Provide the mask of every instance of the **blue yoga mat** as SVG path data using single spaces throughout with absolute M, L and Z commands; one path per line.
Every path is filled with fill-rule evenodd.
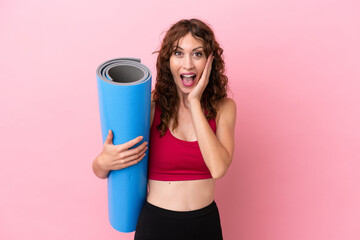
M 113 145 L 122 144 L 139 136 L 143 136 L 143 141 L 149 142 L 150 118 L 151 94 L 151 72 L 145 65 L 141 64 L 139 59 L 125 58 L 120 58 L 106 61 L 97 68 L 97 82 L 101 125 L 102 137 L 104 143 L 109 130 L 113 130 Z M 125 169 L 110 171 L 108 177 L 108 199 L 109 219 L 112 227 L 121 232 L 130 232 L 135 231 L 139 214 L 146 199 L 147 191 L 147 170 L 148 154 L 138 163 Z

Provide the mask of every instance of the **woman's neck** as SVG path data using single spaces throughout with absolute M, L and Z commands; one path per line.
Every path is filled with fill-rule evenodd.
M 178 110 L 183 109 L 189 110 L 190 105 L 188 101 L 188 94 L 186 93 L 184 93 L 178 90 L 179 103 Z

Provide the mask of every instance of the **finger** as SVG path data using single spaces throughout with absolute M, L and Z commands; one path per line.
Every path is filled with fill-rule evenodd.
M 207 59 L 207 63 L 206 64 L 208 67 L 211 66 L 212 61 L 214 57 L 212 52 L 208 57 Z
M 214 57 L 212 53 L 211 53 L 208 60 L 209 60 L 207 67 L 208 75 L 210 76 L 211 71 L 212 67 L 212 63 L 214 59 Z
M 127 167 L 137 164 L 139 162 L 145 157 L 146 153 L 144 153 L 144 154 L 135 160 L 127 162 L 127 163 L 119 165 L 118 168 L 119 169 L 127 168 Z
M 135 148 L 126 150 L 122 152 L 122 158 L 124 158 L 134 155 L 138 154 L 144 150 L 142 149 L 147 149 L 147 142 L 143 142 L 142 144 Z
M 113 138 L 113 134 L 111 130 L 109 130 L 108 133 L 107 138 L 106 138 L 104 143 L 109 144 L 114 144 L 112 142 Z
M 207 59 L 204 70 L 202 71 L 206 73 L 208 72 L 209 65 L 211 58 L 212 54 L 211 56 L 211 53 Z
M 123 158 L 117 162 L 121 163 L 119 164 L 124 164 L 129 162 L 132 161 L 137 160 L 139 158 L 146 152 L 147 148 L 147 147 L 143 149 L 139 152 L 135 154 L 133 154 L 125 158 Z
M 143 136 L 138 136 L 140 137 L 137 137 L 125 143 L 120 145 L 120 149 L 118 150 L 122 151 L 128 149 L 132 147 L 138 143 L 143 139 Z
M 207 79 L 210 74 L 211 70 L 211 66 L 213 58 L 213 54 L 211 53 L 207 59 L 204 70 L 203 71 L 202 77 L 206 79 Z

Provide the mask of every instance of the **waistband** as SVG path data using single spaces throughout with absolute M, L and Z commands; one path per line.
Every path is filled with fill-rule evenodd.
M 209 205 L 203 208 L 197 210 L 187 211 L 175 211 L 166 209 L 153 205 L 150 203 L 146 201 L 143 208 L 156 214 L 163 216 L 163 217 L 181 219 L 188 219 L 200 217 L 205 216 L 215 211 L 219 211 L 218 210 L 217 206 L 214 200 L 210 205 Z

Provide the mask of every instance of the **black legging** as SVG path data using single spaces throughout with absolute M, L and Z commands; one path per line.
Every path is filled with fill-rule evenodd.
M 222 233 L 218 209 L 215 202 L 213 202 L 208 206 L 198 210 L 180 212 L 163 209 L 146 202 L 139 217 L 135 234 L 135 240 L 214 240 L 222 240 Z

